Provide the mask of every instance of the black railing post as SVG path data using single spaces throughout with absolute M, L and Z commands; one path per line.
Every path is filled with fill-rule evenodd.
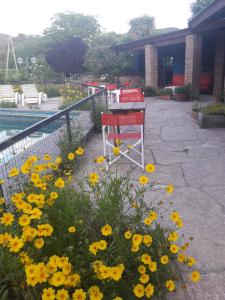
M 0 198 L 3 197 L 4 197 L 3 188 L 2 190 L 2 185 L 0 183 Z
M 71 127 L 70 121 L 69 112 L 66 112 L 65 117 L 66 115 L 66 123 L 67 131 L 68 139 L 70 143 L 72 142 L 72 138 Z
M 91 106 L 93 115 L 95 115 L 96 111 L 96 108 L 95 97 L 93 97 L 91 102 Z

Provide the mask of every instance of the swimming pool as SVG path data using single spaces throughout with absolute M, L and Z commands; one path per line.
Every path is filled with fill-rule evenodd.
M 17 134 L 23 130 L 27 128 L 56 113 L 57 112 L 51 111 L 24 111 L 11 109 L 0 109 L 0 142 L 1 142 Z M 51 132 L 54 130 L 46 129 L 41 129 L 40 132 L 36 132 L 32 135 L 40 138 L 42 134 Z M 57 125 L 62 125 L 62 121 Z

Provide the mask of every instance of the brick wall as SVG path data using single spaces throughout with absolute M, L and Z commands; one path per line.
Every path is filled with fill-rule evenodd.
M 202 42 L 202 38 L 200 34 L 192 34 L 186 36 L 185 58 L 185 84 L 187 84 L 191 83 L 193 87 L 194 91 L 199 89 L 199 80 L 201 68 L 201 60 Z
M 157 48 L 153 45 L 145 45 L 145 82 L 146 86 L 158 87 L 158 52 Z
M 217 33 L 216 44 L 215 58 L 214 73 L 214 77 L 213 96 L 214 94 L 216 100 L 220 100 L 222 91 L 223 91 L 224 85 L 224 73 L 225 45 L 225 39 L 224 35 L 225 35 L 224 31 L 220 31 Z

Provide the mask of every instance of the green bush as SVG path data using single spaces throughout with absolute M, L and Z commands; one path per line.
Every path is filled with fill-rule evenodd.
M 61 88 L 60 92 L 63 98 L 63 104 L 58 108 L 63 109 L 72 105 L 78 101 L 86 97 L 86 93 L 83 88 L 79 86 L 75 86 L 71 84 L 67 84 Z
M 4 100 L 0 102 L 0 108 L 17 108 L 17 106 L 15 102 L 11 102 L 6 100 Z
M 175 90 L 175 94 L 186 94 L 187 92 L 187 87 L 185 86 L 178 86 L 180 87 L 176 87 Z
M 155 88 L 150 86 L 145 86 L 147 87 L 143 87 L 142 89 L 144 93 L 145 97 L 149 97 L 156 96 L 156 89 Z
M 173 90 L 169 88 L 165 88 L 163 89 L 158 89 L 157 92 L 158 97 L 159 96 L 164 95 L 168 95 L 172 96 L 173 94 Z
M 217 103 L 209 105 L 208 106 L 202 109 L 202 111 L 204 114 L 221 115 L 225 116 L 225 104 L 223 103 Z
M 49 85 L 41 85 L 39 86 L 39 90 L 47 94 L 48 98 L 57 97 L 61 96 L 60 87 L 57 85 L 51 84 L 47 84 Z

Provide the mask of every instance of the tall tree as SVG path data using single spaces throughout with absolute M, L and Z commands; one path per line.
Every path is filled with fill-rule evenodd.
M 145 38 L 151 36 L 153 29 L 155 29 L 155 21 L 154 17 L 146 15 L 143 15 L 143 16 L 131 19 L 129 22 L 130 28 L 129 33 L 134 39 L 138 39 Z
M 86 56 L 85 65 L 90 72 L 98 76 L 105 74 L 109 74 L 110 77 L 113 77 L 122 74 L 131 68 L 132 64 L 131 61 L 131 57 L 129 53 L 116 53 L 112 50 L 111 46 L 121 43 L 126 41 L 124 40 L 128 40 L 127 36 L 123 36 L 119 35 L 114 32 L 104 33 L 97 36 L 90 42 Z
M 77 14 L 69 11 L 64 13 L 58 13 L 52 18 L 52 22 L 51 26 L 45 29 L 43 34 L 46 37 L 53 40 L 54 42 L 61 41 L 66 39 L 75 37 L 79 37 L 84 40 L 89 39 L 100 32 L 100 26 L 96 18 L 92 16 L 88 15 Z
M 62 72 L 64 73 L 66 77 L 68 77 L 72 74 L 78 74 L 82 72 L 84 68 L 83 68 L 86 50 L 86 46 L 84 42 L 79 38 L 71 38 L 69 39 L 55 44 L 53 48 L 47 52 L 46 59 L 47 63 L 51 65 L 57 72 Z
M 192 15 L 194 16 L 201 12 L 201 11 L 211 3 L 215 0 L 196 0 L 196 1 L 192 3 L 190 7 L 191 7 Z

